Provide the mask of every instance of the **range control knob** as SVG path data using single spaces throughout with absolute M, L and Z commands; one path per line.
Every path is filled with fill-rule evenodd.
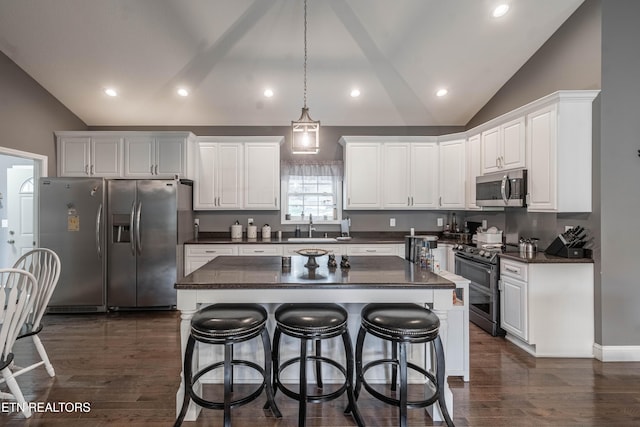
M 479 253 L 480 256 L 485 256 L 485 252 L 484 250 L 480 250 Z

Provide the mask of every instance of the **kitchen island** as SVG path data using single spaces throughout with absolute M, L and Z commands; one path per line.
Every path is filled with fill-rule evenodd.
M 181 342 L 183 358 L 190 327 L 190 320 L 201 304 L 228 302 L 248 302 L 268 305 L 289 302 L 301 302 L 318 301 L 354 305 L 375 302 L 412 302 L 420 304 L 428 304 L 441 320 L 440 332 L 446 348 L 448 325 L 448 311 L 453 308 L 452 291 L 457 287 L 455 283 L 396 256 L 380 256 L 376 257 L 354 256 L 349 258 L 351 268 L 328 268 L 326 255 L 317 259 L 319 267 L 313 271 L 304 267 L 307 258 L 300 256 L 291 256 L 291 266 L 287 268 L 282 267 L 282 257 L 219 256 L 176 283 L 177 297 L 177 306 L 181 313 Z M 359 309 L 349 310 L 349 328 L 353 339 L 357 333 L 359 322 Z M 199 408 L 191 403 L 186 420 L 197 419 Z M 451 392 L 445 381 L 447 406 L 453 415 L 453 401 Z M 182 381 L 176 397 L 178 410 L 182 401 L 184 386 Z M 437 409 L 432 415 L 435 420 L 441 420 Z

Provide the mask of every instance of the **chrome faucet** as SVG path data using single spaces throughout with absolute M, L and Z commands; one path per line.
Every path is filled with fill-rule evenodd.
M 313 223 L 312 216 L 311 212 L 309 215 L 309 224 L 308 237 L 311 238 L 313 237 L 312 232 L 313 231 L 317 230 L 316 229 L 315 227 L 312 227 Z

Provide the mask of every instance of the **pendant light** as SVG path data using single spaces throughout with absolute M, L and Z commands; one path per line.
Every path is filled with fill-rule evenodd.
M 292 121 L 292 152 L 295 154 L 317 154 L 319 150 L 319 134 L 320 122 L 312 120 L 309 114 L 309 110 L 307 106 L 307 0 L 304 0 L 304 104 L 300 118 L 296 121 Z

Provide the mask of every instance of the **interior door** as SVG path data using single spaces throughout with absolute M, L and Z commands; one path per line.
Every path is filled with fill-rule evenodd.
M 13 265 L 16 260 L 23 254 L 34 248 L 34 192 L 33 169 L 33 165 L 15 165 L 7 169 L 7 221 L 9 229 L 9 235 L 6 244 L 9 248 L 9 261 L 7 265 Z

